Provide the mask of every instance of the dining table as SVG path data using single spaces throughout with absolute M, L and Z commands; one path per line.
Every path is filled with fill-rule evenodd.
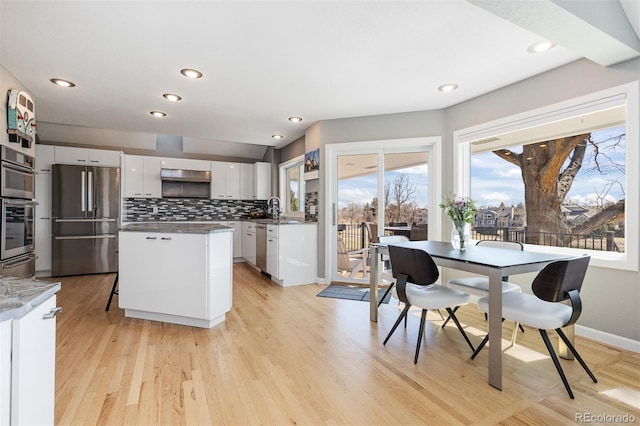
M 572 256 L 532 251 L 519 251 L 500 248 L 471 245 L 464 250 L 454 249 L 451 242 L 427 241 L 414 241 L 388 244 L 391 245 L 422 250 L 430 254 L 437 266 L 459 270 L 489 277 L 489 311 L 488 315 L 489 331 L 489 350 L 488 381 L 490 385 L 502 391 L 502 277 L 539 271 L 553 261 L 566 259 Z M 378 316 L 378 286 L 380 281 L 381 263 L 381 255 L 388 255 L 387 245 L 381 244 L 371 244 L 370 249 L 370 321 L 377 322 Z M 559 342 L 559 355 L 567 359 L 574 359 L 564 342 Z M 564 329 L 571 342 L 574 338 L 573 325 Z

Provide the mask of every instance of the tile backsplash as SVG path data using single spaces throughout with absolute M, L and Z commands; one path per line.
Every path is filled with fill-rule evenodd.
M 123 222 L 164 221 L 194 221 L 239 220 L 248 218 L 251 212 L 266 212 L 267 204 L 266 200 L 238 200 L 194 199 L 187 198 L 181 199 L 153 198 L 124 198 L 123 203 Z
M 305 194 L 305 222 L 318 222 L 318 211 L 319 207 L 318 200 L 318 192 L 310 192 Z M 313 206 L 314 213 L 311 213 L 312 207 Z

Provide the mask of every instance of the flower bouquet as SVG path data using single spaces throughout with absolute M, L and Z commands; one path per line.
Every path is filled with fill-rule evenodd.
M 452 233 L 452 241 L 454 240 L 454 236 L 459 238 L 459 250 L 465 250 L 468 237 L 465 233 L 465 227 L 467 223 L 471 223 L 476 210 L 474 201 L 468 197 L 458 197 L 452 193 L 447 193 L 442 196 L 442 203 L 438 206 L 443 209 L 452 220 L 454 225 L 454 233 Z

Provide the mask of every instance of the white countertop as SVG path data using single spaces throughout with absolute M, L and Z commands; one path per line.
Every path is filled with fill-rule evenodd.
M 0 321 L 21 317 L 59 291 L 62 286 L 58 281 L 54 283 L 42 281 L 32 278 L 0 277 Z

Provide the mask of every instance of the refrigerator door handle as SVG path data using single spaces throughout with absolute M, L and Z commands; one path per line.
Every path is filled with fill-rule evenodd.
M 91 219 L 63 219 L 55 218 L 55 222 L 58 223 L 77 223 L 98 222 L 115 222 L 116 220 L 115 218 L 111 218 Z
M 86 211 L 86 173 L 85 171 L 81 171 L 81 186 L 80 193 L 81 191 L 80 197 L 81 207 L 81 211 L 84 212 Z
M 91 236 L 87 235 L 81 236 L 54 236 L 55 241 L 56 240 L 76 240 L 97 239 L 105 239 L 116 238 L 116 235 L 112 234 L 106 234 L 104 235 L 97 235 Z
M 87 211 L 92 213 L 93 209 L 93 173 L 92 171 L 88 171 L 88 175 L 87 192 L 88 196 Z

